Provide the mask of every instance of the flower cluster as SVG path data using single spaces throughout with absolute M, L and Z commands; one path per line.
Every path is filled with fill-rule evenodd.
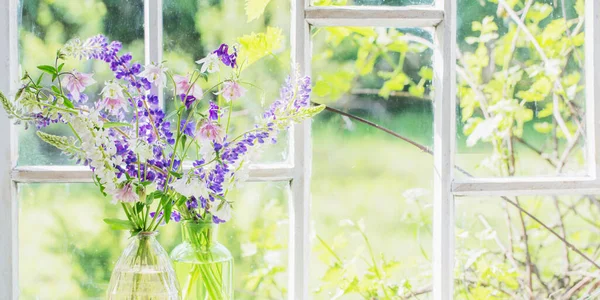
M 292 124 L 314 116 L 324 108 L 310 106 L 310 78 L 295 73 L 287 79 L 278 99 L 268 109 L 257 124 L 239 136 L 233 136 L 229 130 L 234 102 L 243 100 L 247 92 L 240 78 L 241 72 L 238 66 L 238 50 L 225 44 L 197 61 L 199 69 L 184 75 L 173 74 L 161 63 L 151 63 L 145 66 L 134 62 L 131 53 L 121 53 L 121 44 L 99 35 L 83 41 L 76 39 L 71 41 L 59 52 L 54 66 L 43 66 L 39 68 L 52 78 L 49 84 L 43 85 L 26 74 L 23 79 L 23 85 L 13 103 L 2 97 L 2 104 L 9 114 L 18 121 L 41 128 L 53 123 L 67 124 L 76 138 L 66 138 L 44 134 L 40 137 L 92 169 L 95 182 L 101 191 L 123 206 L 133 231 L 155 230 L 160 224 L 183 219 L 204 222 L 222 223 L 231 219 L 233 204 L 227 199 L 228 191 L 247 179 L 249 164 L 262 145 L 276 141 L 277 134 Z M 108 64 L 115 77 L 104 83 L 99 95 L 86 95 L 86 88 L 97 83 L 91 74 L 78 71 L 62 72 L 62 61 L 69 57 L 88 60 L 98 60 Z M 160 87 L 168 87 L 169 81 L 175 95 L 175 120 L 169 121 L 154 92 Z M 201 79 L 207 80 L 212 73 L 217 73 L 222 80 L 208 90 L 201 89 Z M 184 161 L 191 156 L 195 158 L 190 168 L 184 168 Z M 88 98 L 96 100 L 88 105 Z

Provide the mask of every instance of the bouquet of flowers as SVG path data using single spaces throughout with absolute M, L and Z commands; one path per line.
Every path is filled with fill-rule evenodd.
M 121 54 L 121 45 L 118 41 L 109 42 L 106 37 L 99 35 L 83 41 L 75 39 L 67 43 L 57 54 L 53 64 L 37 66 L 43 72 L 36 78 L 25 72 L 21 85 L 12 102 L 0 93 L 2 105 L 15 122 L 40 129 L 56 122 L 69 127 L 72 135 L 64 136 L 53 135 L 38 131 L 38 137 L 92 170 L 93 178 L 101 193 L 109 197 L 124 210 L 126 219 L 104 219 L 112 228 L 130 230 L 133 236 L 143 237 L 125 252 L 133 252 L 130 259 L 120 258 L 111 280 L 111 289 L 115 288 L 114 280 L 120 263 L 138 266 L 156 266 L 161 259 L 150 239 L 159 226 L 171 221 L 191 223 L 206 229 L 191 226 L 184 233 L 201 263 L 190 269 L 184 288 L 184 296 L 192 291 L 195 280 L 202 279 L 203 288 L 211 299 L 228 299 L 229 295 L 224 295 L 223 269 L 209 267 L 205 268 L 201 262 L 212 259 L 210 252 L 200 250 L 211 246 L 214 225 L 229 221 L 234 205 L 227 197 L 228 192 L 246 179 L 249 165 L 255 152 L 264 144 L 276 142 L 277 134 L 295 122 L 300 122 L 319 113 L 324 107 L 310 105 L 311 82 L 309 77 L 304 77 L 294 71 L 281 90 L 280 97 L 270 105 L 252 128 L 238 135 L 232 135 L 231 124 L 233 103 L 242 97 L 253 84 L 242 81 L 242 69 L 238 61 L 238 49 L 224 44 L 204 58 L 197 61 L 199 68 L 185 75 L 172 74 L 162 63 L 152 63 L 145 66 L 132 61 L 131 54 Z M 97 101 L 91 102 L 85 92 L 87 87 L 96 84 L 93 75 L 74 70 L 64 70 L 64 61 L 70 58 L 104 61 L 114 73 L 114 79 L 105 82 Z M 168 117 L 159 103 L 156 91 L 170 83 L 175 100 L 174 110 Z M 129 300 L 144 288 L 145 282 L 164 279 L 146 279 L 142 268 L 133 274 Z M 219 82 L 207 90 L 201 90 L 199 82 L 218 75 Z

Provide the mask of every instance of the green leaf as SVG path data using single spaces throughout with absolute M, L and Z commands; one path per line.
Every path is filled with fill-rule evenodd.
M 107 128 L 122 127 L 132 127 L 132 125 L 128 123 L 120 122 L 106 122 L 105 124 L 104 122 L 103 128 Z
M 428 80 L 432 80 L 434 75 L 433 70 L 432 68 L 424 66 L 424 67 L 421 68 L 419 72 L 419 76 L 423 79 Z
M 61 94 L 61 92 L 59 88 L 55 86 L 52 86 L 51 88 L 53 92 L 55 92 L 57 94 Z
M 409 93 L 413 96 L 421 98 L 423 97 L 425 92 L 425 88 L 421 86 L 417 85 L 413 86 L 410 86 L 409 89 Z
M 114 230 L 132 230 L 134 229 L 134 225 L 128 220 L 124 220 L 113 218 L 105 218 L 104 221 L 107 224 Z
M 64 104 L 65 106 L 69 108 L 73 109 L 75 108 L 73 104 L 68 98 L 64 97 L 63 96 Z
M 38 68 L 38 69 L 51 75 L 53 75 L 57 73 L 56 69 L 52 66 L 48 65 L 41 65 L 36 67 Z
M 158 190 L 151 193 L 146 196 L 146 203 L 147 205 L 151 205 L 153 203 L 154 199 L 160 198 L 163 196 L 163 192 Z
M 577 13 L 580 17 L 584 17 L 585 15 L 585 0 L 577 0 L 575 5 L 575 9 Z
M 61 72 L 62 68 L 63 70 L 64 64 L 65 63 L 61 63 L 58 67 L 58 72 Z
M 163 195 L 161 199 L 161 202 L 163 206 L 164 217 L 163 219 L 167 225 L 170 220 L 171 215 L 172 211 L 172 207 L 173 203 L 171 199 L 171 198 L 166 195 Z
M 267 27 L 265 32 L 261 33 L 253 33 L 237 38 L 241 48 L 238 55 L 238 62 L 242 62 L 244 69 L 255 62 L 266 56 L 276 52 L 282 48 L 284 37 L 280 28 L 274 27 Z
M 35 86 L 39 86 L 43 78 L 44 73 L 41 73 L 37 80 L 35 84 L 37 85 Z
M 174 177 L 178 179 L 182 178 L 182 174 L 178 173 L 174 171 L 169 171 L 169 174 Z
M 541 77 L 534 82 L 530 89 L 526 91 L 521 91 L 517 93 L 517 97 L 518 97 L 528 102 L 532 102 L 541 101 L 545 99 L 550 93 L 552 89 L 552 84 L 550 80 L 546 77 Z
M 539 123 L 535 123 L 533 126 L 536 131 L 545 134 L 549 133 L 553 130 L 553 126 L 550 123 L 546 122 L 543 122 Z
M 176 205 L 176 206 L 180 206 L 184 204 L 187 200 L 187 197 L 183 196 L 182 196 L 177 200 Z
M 267 5 L 269 4 L 270 0 L 246 0 L 245 6 L 245 10 L 247 18 L 247 22 L 250 22 L 254 20 L 259 18 L 264 12 L 266 8 Z

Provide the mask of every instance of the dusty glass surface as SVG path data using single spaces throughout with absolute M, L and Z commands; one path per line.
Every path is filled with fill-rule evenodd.
M 457 67 L 458 99 L 457 154 L 456 163 L 475 176 L 509 177 L 514 176 L 565 176 L 586 175 L 587 166 L 586 137 L 584 22 L 584 0 L 486 1 L 458 0 L 458 58 Z M 468 176 L 459 171 L 458 176 Z
M 102 220 L 106 218 L 125 218 L 119 206 L 110 203 L 109 199 L 102 197 L 93 184 L 21 184 L 19 188 L 19 283 L 20 299 L 104 299 L 113 266 L 129 241 L 127 232 L 111 230 Z M 234 279 L 236 299 L 256 299 L 255 294 L 281 299 L 287 284 L 288 206 L 289 183 L 249 183 L 228 196 L 235 204 L 235 215 L 230 222 L 220 228 L 219 239 L 234 255 Z M 181 241 L 179 224 L 169 222 L 168 226 L 161 227 L 158 240 L 168 252 Z
M 222 42 L 240 49 L 239 65 L 243 68 L 240 81 L 242 85 L 248 92 L 242 97 L 233 102 L 232 112 L 231 135 L 236 136 L 253 128 L 254 122 L 270 104 L 278 98 L 280 87 L 291 70 L 289 39 L 290 17 L 290 1 L 274 1 L 266 6 L 264 12 L 255 19 L 249 20 L 246 13 L 244 1 L 184 1 L 164 0 L 163 4 L 164 42 L 164 59 L 169 70 L 184 75 L 200 67 L 195 62 L 218 48 Z M 273 163 L 285 161 L 288 157 L 288 132 L 281 133 L 278 144 L 264 147 L 264 152 L 254 161 L 258 163 Z M 211 76 L 209 82 L 201 79 L 197 82 L 204 91 L 202 102 L 204 106 L 216 99 L 214 93 L 219 91 L 213 86 L 228 78 L 219 78 Z M 164 92 L 167 115 L 174 109 L 174 97 L 172 89 L 169 85 Z M 261 51 L 264 55 L 256 61 L 252 57 Z M 258 50 L 249 55 L 245 55 L 249 49 Z M 272 45 L 264 49 L 263 45 Z
M 311 187 L 312 197 L 311 216 L 314 235 L 311 255 L 310 288 L 315 299 L 331 299 L 339 295 L 342 299 L 385 298 L 393 295 L 407 297 L 414 292 L 425 298 L 430 294 L 427 288 L 431 283 L 431 237 L 433 159 L 430 155 L 396 137 L 350 118 L 326 110 L 313 121 L 313 158 Z M 327 27 L 313 29 L 314 44 L 313 55 L 314 101 L 324 103 L 343 112 L 368 120 L 428 147 L 432 146 L 431 57 L 432 51 L 429 47 L 431 36 L 427 30 L 413 29 Z
M 597 234 L 599 227 L 596 216 L 600 213 L 598 196 L 586 195 L 565 196 L 481 197 L 459 197 L 456 202 L 456 238 L 455 299 L 516 299 L 520 298 L 547 299 L 559 297 L 563 299 L 596 299 L 599 295 L 595 278 L 600 274 L 600 268 L 591 263 L 597 262 L 600 246 L 600 239 Z M 535 219 L 518 210 L 517 206 L 535 217 Z M 573 249 L 576 249 L 592 261 L 588 261 Z M 567 246 L 560 238 L 569 242 L 573 247 Z
M 104 34 L 111 40 L 120 40 L 123 44 L 123 53 L 130 52 L 134 55 L 134 60 L 144 64 L 144 13 L 142 0 L 95 0 L 74 2 L 69 0 L 43 1 L 36 0 L 22 0 L 19 6 L 19 60 L 21 72 L 29 72 L 34 79 L 42 72 L 35 67 L 53 63 L 57 51 L 71 38 L 85 39 L 98 34 Z M 25 130 L 19 125 L 19 165 L 73 165 L 74 163 L 52 146 L 45 143 L 38 138 L 33 129 Z M 69 59 L 64 66 L 65 71 L 75 68 L 85 73 L 94 73 L 94 78 L 97 83 L 103 83 L 112 78 L 112 72 L 106 63 L 95 61 Z M 88 105 L 93 105 L 99 97 L 101 85 L 96 84 L 86 88 L 86 93 L 89 97 Z M 42 130 L 52 134 L 70 134 L 70 129 L 60 124 L 54 124 Z

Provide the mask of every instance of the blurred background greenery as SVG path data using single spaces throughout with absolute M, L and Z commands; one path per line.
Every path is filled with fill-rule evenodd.
M 315 299 L 375 299 L 430 298 L 432 275 L 432 195 L 433 157 L 391 136 L 359 122 L 326 111 L 313 120 L 312 241 L 310 287 Z M 432 28 L 312 28 L 314 100 L 369 120 L 429 147 L 433 145 L 432 62 Z M 121 212 L 100 195 L 92 184 L 28 184 L 19 186 L 20 290 L 22 299 L 102 299 L 112 267 L 127 239 L 124 233 L 111 231 L 101 220 Z M 560 282 L 554 279 L 568 272 L 595 272 L 581 261 L 534 221 L 524 220 L 530 239 L 524 243 L 518 211 L 506 208 L 501 199 L 467 198 L 457 201 L 457 299 L 510 299 L 517 295 L 527 295 L 525 249 L 531 249 L 539 279 L 532 285 L 536 296 L 565 291 L 586 276 L 578 273 Z M 270 54 L 246 69 L 242 78 L 257 83 L 263 90 L 253 89 L 235 107 L 237 129 L 242 130 L 278 95 L 278 88 L 290 69 L 290 1 L 272 0 L 249 15 L 242 0 L 163 0 L 164 38 L 164 58 L 169 69 L 181 73 L 194 68 L 194 62 L 223 42 L 234 44 L 254 33 L 267 33 L 270 28 L 281 28 L 280 43 L 271 41 Z M 236 299 L 284 299 L 287 291 L 288 210 L 289 192 L 288 183 L 250 183 L 230 197 L 237 204 L 234 220 L 221 228 L 220 239 L 234 254 Z M 112 40 L 118 40 L 143 64 L 143 0 L 134 0 L 25 0 L 21 2 L 20 53 L 21 69 L 30 71 L 53 58 L 55 51 L 71 38 L 105 34 Z M 511 42 L 515 26 L 497 1 L 458 0 L 458 48 L 473 60 L 490 60 L 493 54 L 477 57 Z M 582 197 L 525 197 L 522 206 L 557 229 L 567 223 L 564 235 L 591 256 L 596 257 L 598 221 L 595 200 Z M 546 163 L 554 148 L 563 150 L 567 143 L 534 124 L 551 121 L 553 117 L 540 115 L 549 99 L 525 103 L 521 107 L 532 111 L 536 122 L 525 121 L 520 138 L 542 151 L 538 153 L 523 144 L 514 145 L 516 175 L 555 175 L 555 168 Z M 457 163 L 476 176 L 507 176 L 487 160 L 498 155 L 492 138 L 483 137 L 469 145 L 468 119 L 483 116 L 481 104 L 476 102 L 473 114 L 466 118 L 467 89 L 461 94 L 457 125 Z M 20 132 L 19 165 L 58 165 L 73 164 L 51 147 L 42 143 L 32 132 Z M 566 13 L 560 9 L 562 1 L 549 0 L 511 1 L 509 5 L 519 13 L 534 2 L 532 13 L 550 12 L 530 28 L 541 35 L 553 20 L 564 18 L 577 20 L 576 1 L 565 0 Z M 314 5 L 432 5 L 432 0 L 316 0 Z M 563 173 L 576 173 L 585 170 L 584 142 L 574 145 Z M 263 152 L 259 162 L 274 163 L 287 160 L 287 135 L 282 136 L 279 144 Z M 71 61 L 65 68 L 77 67 L 94 73 L 98 83 L 110 78 L 110 70 L 99 62 Z M 532 66 L 540 62 L 523 39 L 516 47 L 517 64 Z M 180 240 L 178 226 L 170 225 L 161 230 L 160 240 L 168 251 Z M 496 64 L 484 66 L 462 65 L 478 74 L 477 85 L 489 84 Z M 501 249 L 514 246 L 515 265 Z M 591 294 L 594 281 L 572 295 Z M 473 22 L 488 24 L 488 40 Z M 172 109 L 172 98 L 165 89 L 166 110 Z M 65 133 L 58 125 L 45 129 L 55 133 Z M 572 102 L 583 107 L 581 92 Z M 485 16 L 491 16 L 496 29 L 485 22 Z M 517 122 L 510 125 L 512 135 L 518 128 Z M 532 83 L 523 78 L 521 90 Z M 565 69 L 582 71 L 580 64 Z M 568 268 L 560 258 L 570 257 Z M 90 89 L 91 100 L 98 90 Z

